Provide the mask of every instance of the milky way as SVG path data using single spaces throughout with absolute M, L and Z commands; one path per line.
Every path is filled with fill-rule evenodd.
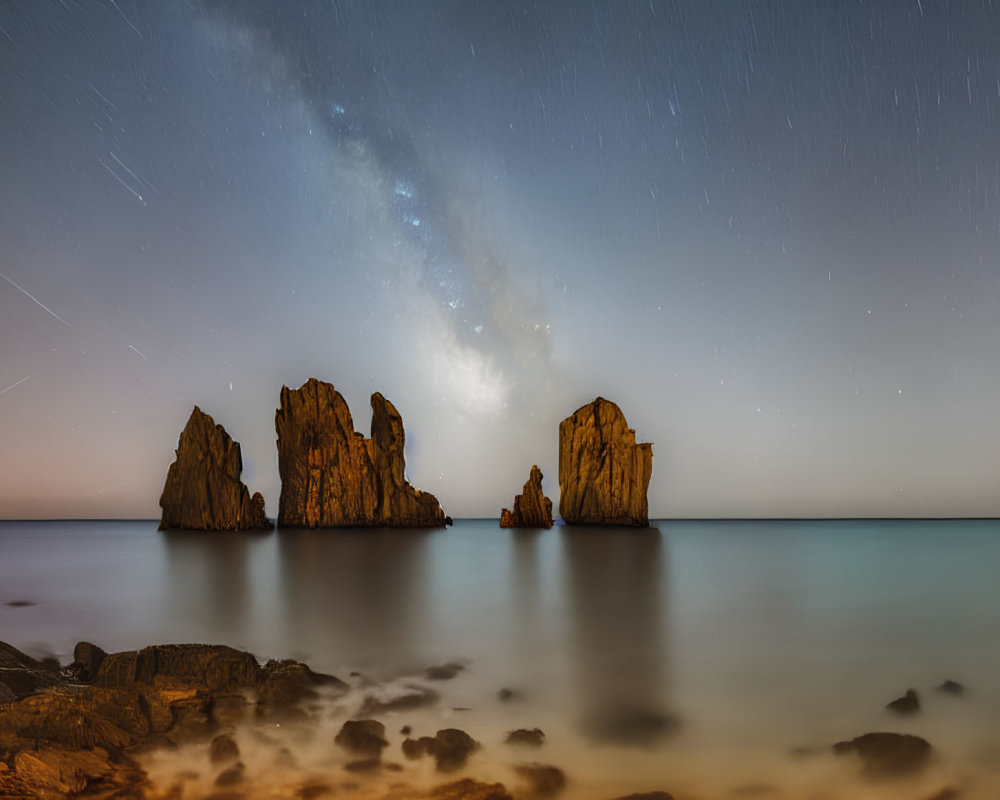
M 180 429 L 196 402 L 243 443 L 247 482 L 277 500 L 273 418 L 279 388 L 316 376 L 345 393 L 361 431 L 368 426 L 367 396 L 377 389 L 395 402 L 407 424 L 409 477 L 437 494 L 452 516 L 495 516 L 538 462 L 556 499 L 557 422 L 598 394 L 616 401 L 655 454 L 649 506 L 654 516 L 990 515 L 1000 513 L 996 493 L 1000 252 L 999 15 L 989 3 L 596 2 L 433 3 L 12 0 L 0 11 L 0 516 L 157 516 L 156 500 Z

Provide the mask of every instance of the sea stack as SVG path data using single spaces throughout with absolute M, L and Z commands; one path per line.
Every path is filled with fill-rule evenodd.
M 515 496 L 513 511 L 502 509 L 499 523 L 501 528 L 551 528 L 553 524 L 551 500 L 543 494 L 541 483 L 543 476 L 537 465 L 532 465 L 529 479 L 524 485 L 522 494 Z
M 370 397 L 373 414 L 370 440 L 355 431 L 348 404 L 331 384 L 311 378 L 296 391 L 282 386 L 279 408 L 275 415 L 280 479 L 282 484 L 277 525 L 291 527 L 342 527 L 346 526 L 437 527 L 450 523 L 433 495 L 413 488 L 404 478 L 404 432 L 401 416 L 391 402 L 377 392 Z
M 223 427 L 215 423 L 212 417 L 195 406 L 179 439 L 175 461 L 170 465 L 159 503 L 162 509 L 160 529 L 187 529 L 213 531 L 233 531 L 271 528 L 271 524 L 266 517 L 263 496 L 257 492 L 251 497 L 247 488 L 241 481 L 242 461 L 240 445 L 231 438 Z
M 617 405 L 599 396 L 592 402 L 580 408 L 560 424 L 559 474 L 560 492 L 559 513 L 568 524 L 587 524 L 648 526 L 647 490 L 652 470 L 652 445 L 648 443 L 637 444 L 634 430 L 630 429 L 623 414 Z

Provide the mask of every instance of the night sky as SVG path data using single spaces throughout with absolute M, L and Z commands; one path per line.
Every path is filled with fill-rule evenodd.
M 2 0 L 0 15 L 0 517 L 159 517 L 157 501 L 181 428 L 196 403 L 243 444 L 244 480 L 277 512 L 278 483 L 273 418 L 280 388 L 316 377 L 333 383 L 350 403 L 357 429 L 368 433 L 370 392 L 380 391 L 395 403 L 407 424 L 407 476 L 455 517 L 499 515 L 538 463 L 557 503 L 558 421 L 599 394 L 618 403 L 641 440 L 655 443 L 650 516 L 1000 516 L 1000 9 L 987 0 L 589 2 L 349 2 L 342 0 Z

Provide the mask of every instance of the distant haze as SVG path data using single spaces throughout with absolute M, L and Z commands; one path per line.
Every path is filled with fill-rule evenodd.
M 0 517 L 159 517 L 157 502 L 179 433 L 196 403 L 242 443 L 246 482 L 277 514 L 278 484 L 273 416 L 280 389 L 314 377 L 334 383 L 350 404 L 357 430 L 369 432 L 369 393 L 380 390 L 404 415 L 408 477 L 455 517 L 498 517 L 538 463 L 557 505 L 558 422 L 599 394 L 619 404 L 640 441 L 654 442 L 650 517 L 1000 515 L 1000 49 L 1000 10 L 983 3 L 611 2 L 321 2 L 317 0 L 6 0 L 0 14 Z

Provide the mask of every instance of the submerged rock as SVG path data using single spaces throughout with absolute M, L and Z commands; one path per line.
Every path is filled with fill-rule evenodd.
M 538 728 L 532 729 L 519 729 L 508 732 L 505 741 L 506 744 L 517 745 L 524 745 L 536 747 L 540 747 L 544 744 L 545 736 L 544 732 Z
M 559 474 L 560 494 L 559 513 L 567 523 L 648 526 L 647 490 L 652 471 L 652 445 L 647 443 L 637 444 L 634 430 L 629 428 L 619 406 L 599 396 L 591 403 L 580 408 L 560 424 Z
M 834 753 L 841 755 L 853 753 L 858 755 L 863 762 L 865 774 L 873 778 L 890 778 L 901 777 L 921 770 L 929 761 L 932 749 L 930 743 L 920 737 L 908 734 L 879 732 L 865 734 L 852 740 L 839 742 L 833 746 Z
M 887 709 L 902 715 L 911 714 L 920 710 L 919 696 L 916 691 L 912 689 L 908 689 L 903 696 L 892 701 L 886 705 Z
M 282 387 L 279 407 L 275 416 L 281 489 L 278 519 L 279 526 L 300 527 L 384 526 L 397 527 L 440 527 L 450 522 L 434 495 L 414 489 L 404 478 L 404 431 L 401 417 L 395 407 L 378 392 L 371 396 L 372 419 L 370 440 L 356 432 L 346 400 L 328 383 L 310 379 L 297 390 Z
M 421 737 L 417 739 L 406 738 L 401 745 L 405 758 L 413 760 L 428 754 L 435 758 L 437 770 L 444 772 L 455 771 L 465 766 L 470 755 L 480 748 L 480 744 L 465 732 L 455 728 L 439 729 L 433 737 Z
M 240 751 L 237 743 L 231 734 L 220 734 L 211 741 L 209 748 L 209 758 L 212 764 L 224 764 L 230 762 L 237 761 L 240 756 Z
M 159 503 L 162 509 L 160 529 L 186 529 L 216 531 L 266 529 L 272 527 L 265 515 L 263 496 L 256 492 L 251 498 L 248 488 L 241 482 L 242 462 L 240 445 L 231 438 L 224 428 L 195 406 L 179 439 L 175 461 L 170 465 Z
M 388 743 L 385 738 L 385 728 L 382 722 L 371 719 L 349 720 L 344 723 L 334 739 L 335 743 L 354 754 L 372 756 L 377 760 Z
M 339 694 L 347 690 L 347 684 L 332 675 L 315 672 L 304 663 L 287 659 L 285 660 L 271 660 L 263 667 L 257 691 L 257 712 L 259 716 L 295 718 L 305 714 L 295 707 L 300 703 L 318 698 L 318 687 L 327 687 Z
M 464 664 L 457 662 L 449 662 L 444 664 L 434 665 L 427 667 L 424 671 L 424 675 L 427 679 L 440 681 L 453 679 L 465 668 Z
M 521 494 L 515 497 L 513 512 L 505 508 L 501 510 L 500 523 L 500 528 L 551 528 L 553 524 L 552 513 L 552 501 L 544 495 L 541 486 L 543 476 L 537 465 L 533 465 L 530 472 L 529 480 L 525 483 Z
M 965 688 L 963 684 L 950 679 L 948 679 L 936 687 L 937 691 L 948 694 L 955 695 L 963 695 L 965 692 Z

